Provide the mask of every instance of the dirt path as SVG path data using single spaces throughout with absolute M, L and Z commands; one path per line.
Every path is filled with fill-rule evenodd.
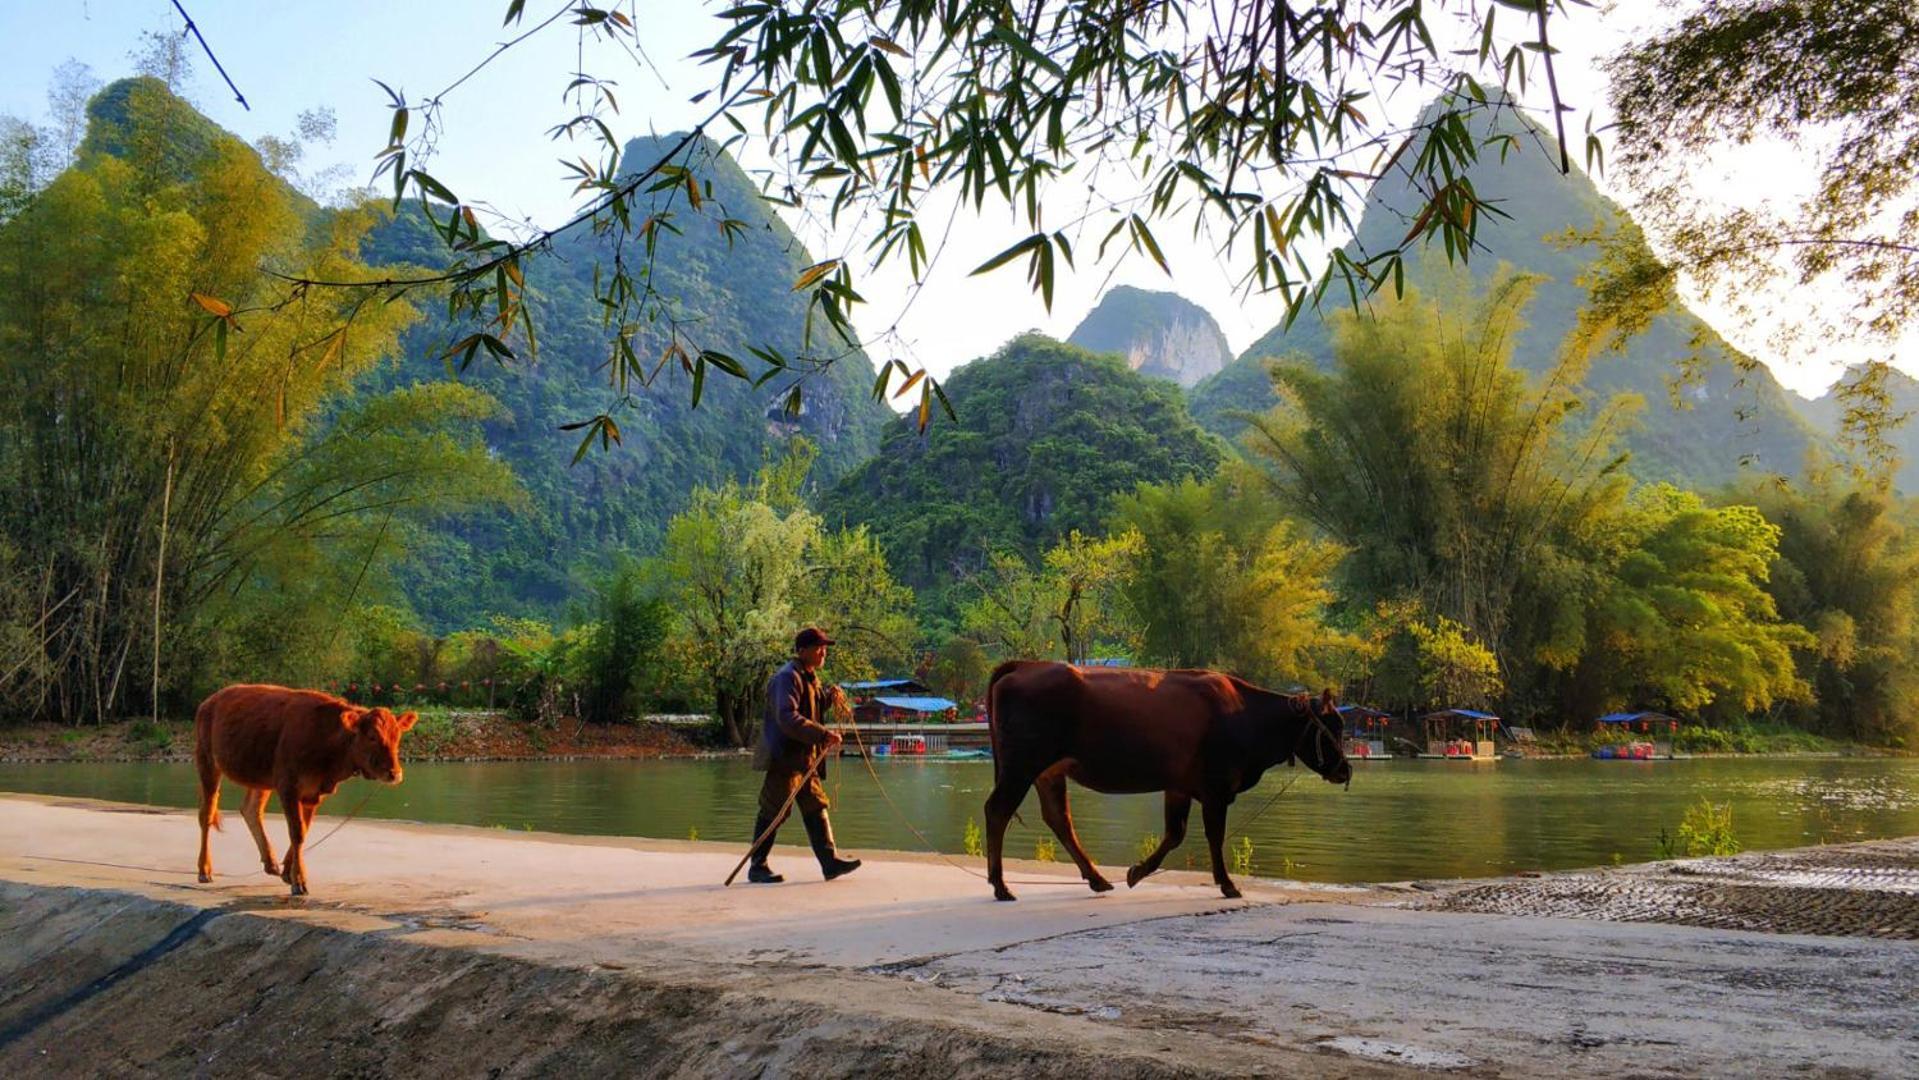
M 203 1072 L 213 1075 L 575 1073 L 819 1075 L 875 1070 L 907 1075 L 1395 1075 L 1446 1069 L 1474 1075 L 1894 1075 L 1919 1073 L 1910 1002 L 1919 996 L 1919 947 L 1909 942 L 1437 910 L 1485 882 L 1443 890 L 1254 887 L 1237 903 L 1184 874 L 1098 897 L 1073 881 L 1023 887 L 1019 904 L 995 904 L 978 878 L 935 859 L 887 855 L 842 882 L 819 883 L 797 849 L 777 853 L 792 885 L 719 888 L 738 851 L 722 845 L 594 839 L 357 820 L 310 856 L 314 897 L 295 905 L 263 874 L 237 821 L 216 841 L 214 885 L 191 880 L 197 829 L 189 814 L 76 800 L 0 797 L 0 1075 Z M 1017 876 L 1035 879 L 1059 869 L 1024 866 Z

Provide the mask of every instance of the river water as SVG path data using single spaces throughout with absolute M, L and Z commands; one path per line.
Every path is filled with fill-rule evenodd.
M 1249 837 L 1254 874 L 1328 882 L 1389 881 L 1563 869 L 1658 858 L 1661 829 L 1674 834 L 1688 807 L 1703 799 L 1733 806 L 1733 833 L 1748 851 L 1919 834 L 1919 759 L 1765 757 L 1643 762 L 1548 760 L 1469 763 L 1400 760 L 1359 764 L 1349 791 L 1307 774 L 1273 802 L 1294 771 L 1279 767 L 1236 803 L 1228 822 L 1232 843 Z M 351 781 L 322 807 L 321 819 L 346 814 L 371 791 L 361 816 L 566 833 L 732 841 L 748 840 L 760 777 L 740 758 L 706 760 L 411 764 L 396 789 Z M 851 758 L 835 763 L 827 780 L 839 842 L 848 850 L 926 850 L 907 820 L 941 851 L 962 852 L 969 821 L 983 824 L 982 803 L 993 782 L 991 762 L 875 761 L 875 774 Z M 0 764 L 0 791 L 71 795 L 179 807 L 195 805 L 195 780 L 188 764 Z M 1141 839 L 1164 828 L 1159 796 L 1103 796 L 1072 786 L 1070 796 L 1078 833 L 1097 863 L 1117 867 L 1133 862 Z M 1047 831 L 1031 794 L 1008 835 L 1008 855 L 1032 858 Z M 1197 807 L 1184 845 L 1167 859 L 1168 868 L 1208 866 Z M 805 835 L 795 820 L 782 831 L 782 841 L 803 845 Z M 228 783 L 222 805 L 237 810 L 242 794 Z M 183 834 L 180 858 L 190 860 L 196 842 Z M 269 825 L 283 838 L 277 806 Z

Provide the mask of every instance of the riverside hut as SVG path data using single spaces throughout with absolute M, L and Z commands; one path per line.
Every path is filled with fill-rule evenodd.
M 1601 734 L 1624 739 L 1595 749 L 1590 756 L 1602 760 L 1671 760 L 1676 758 L 1675 744 L 1678 721 L 1673 717 L 1654 711 L 1608 713 L 1596 719 L 1596 727 Z
M 888 694 L 875 696 L 855 707 L 855 720 L 862 724 L 901 724 L 951 722 L 957 719 L 957 703 L 944 697 Z
M 1497 761 L 1494 737 L 1501 720 L 1495 715 L 1472 709 L 1452 708 L 1429 713 L 1422 718 L 1426 735 L 1426 751 L 1419 754 L 1420 758 L 1466 761 Z
M 1390 760 L 1385 741 L 1387 728 L 1391 718 L 1390 714 L 1364 705 L 1348 704 L 1337 708 L 1343 722 L 1342 739 L 1345 753 L 1349 760 Z

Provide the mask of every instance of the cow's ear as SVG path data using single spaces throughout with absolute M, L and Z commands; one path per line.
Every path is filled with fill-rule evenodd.
M 1323 708 L 1330 709 L 1334 707 L 1335 700 L 1333 690 L 1329 687 L 1323 689 L 1321 701 Z
M 411 730 L 415 725 L 417 721 L 417 712 L 409 711 L 398 716 L 397 719 L 399 730 L 403 732 Z
M 348 731 L 356 731 L 360 720 L 368 710 L 349 708 L 341 712 L 341 722 Z

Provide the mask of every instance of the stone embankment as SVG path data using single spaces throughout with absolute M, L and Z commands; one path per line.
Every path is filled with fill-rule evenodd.
M 1053 867 L 1019 866 L 1018 904 L 994 904 L 972 861 L 884 855 L 847 880 L 820 883 L 798 849 L 776 853 L 788 885 L 719 887 L 739 852 L 725 845 L 564 837 L 356 820 L 310 854 L 313 897 L 293 902 L 264 874 L 236 814 L 215 845 L 216 882 L 200 886 L 190 873 L 198 832 L 190 813 L 66 799 L 0 798 L 0 1075 L 546 1075 L 597 1072 L 655 1075 L 1400 1075 L 1445 1070 L 1478 1075 L 1915 1075 L 1919 1064 L 1910 1003 L 1919 997 L 1919 948 L 1908 931 L 1919 840 L 1506 881 L 1339 888 L 1263 883 L 1230 903 L 1193 875 L 1160 875 L 1135 890 L 1095 896 Z M 1841 891 L 1874 899 L 1827 905 L 1813 932 L 1785 918 L 1798 903 L 1747 903 L 1761 889 Z

